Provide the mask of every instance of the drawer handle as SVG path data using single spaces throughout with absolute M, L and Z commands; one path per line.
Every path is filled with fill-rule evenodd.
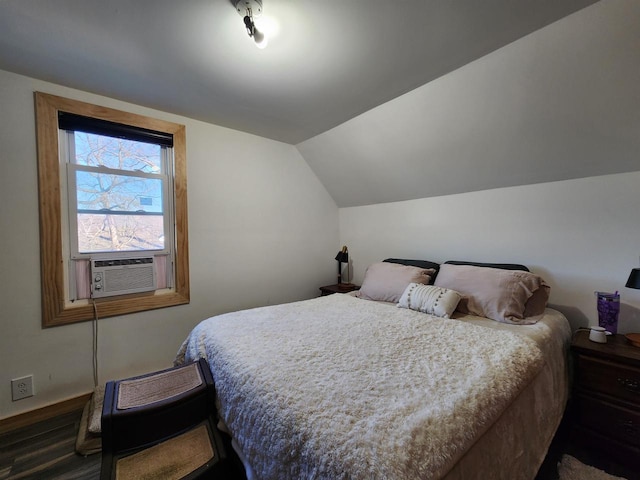
M 619 425 L 621 428 L 623 433 L 630 437 L 636 438 L 640 432 L 640 425 L 635 424 L 633 421 L 623 421 L 625 422 L 620 422 Z
M 618 378 L 617 380 L 620 385 L 625 389 L 633 393 L 640 393 L 640 383 L 638 380 L 634 380 L 626 378 Z

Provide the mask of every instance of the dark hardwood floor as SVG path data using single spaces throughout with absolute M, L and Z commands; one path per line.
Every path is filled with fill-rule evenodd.
M 575 432 L 571 430 L 571 420 L 566 412 L 565 417 L 561 423 L 551 444 L 546 457 L 537 475 L 535 480 L 558 480 L 557 466 L 564 454 L 570 455 L 583 463 L 597 468 L 604 471 L 609 474 L 629 480 L 640 480 L 640 472 L 628 466 L 619 463 L 602 454 L 601 452 L 584 447 L 576 438 Z
M 100 475 L 100 463 L 101 459 L 99 454 L 83 457 L 75 453 L 75 443 L 82 411 L 78 411 L 56 417 L 0 436 L 0 480 L 18 480 L 65 479 L 99 480 Z
M 75 443 L 82 411 L 77 411 L 50 419 L 0 436 L 0 480 L 46 480 L 53 479 L 76 480 L 99 480 L 100 472 L 101 454 L 96 454 L 84 457 L 75 453 Z M 568 453 L 584 463 L 598 467 L 613 475 L 624 477 L 630 480 L 640 480 L 640 473 L 631 470 L 599 456 L 597 452 L 588 451 L 571 442 L 569 428 L 565 422 L 560 427 L 547 456 L 535 480 L 557 480 L 557 464 L 563 453 Z M 232 480 L 244 480 L 244 474 L 240 465 L 236 463 L 236 470 Z M 227 444 L 227 451 L 231 450 Z

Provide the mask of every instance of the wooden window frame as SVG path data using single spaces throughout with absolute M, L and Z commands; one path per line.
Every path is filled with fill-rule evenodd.
M 101 318 L 127 314 L 190 303 L 188 248 L 187 176 L 186 169 L 186 129 L 183 125 L 39 92 L 35 92 L 39 194 L 42 303 L 42 327 L 57 326 L 95 319 L 94 304 L 70 305 L 65 296 L 64 273 L 67 263 L 63 257 L 62 206 L 60 187 L 60 173 L 58 111 L 62 111 L 113 122 L 172 134 L 174 139 L 175 245 L 175 272 L 174 285 L 171 290 L 96 299 L 95 304 Z

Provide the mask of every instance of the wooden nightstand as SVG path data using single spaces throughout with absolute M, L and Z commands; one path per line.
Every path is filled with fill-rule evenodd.
M 336 293 L 346 293 L 354 291 L 359 290 L 360 286 L 352 284 L 336 284 L 320 287 L 321 295 L 322 296 L 330 295 Z
M 573 429 L 576 439 L 585 445 L 634 468 L 640 468 L 640 348 L 632 346 L 623 335 L 614 335 L 607 337 L 607 344 L 594 343 L 588 339 L 589 331 L 577 331 L 571 345 L 574 363 L 574 380 L 572 403 Z

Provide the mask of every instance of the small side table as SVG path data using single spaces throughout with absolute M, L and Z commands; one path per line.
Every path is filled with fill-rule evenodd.
M 571 345 L 574 363 L 574 379 L 572 403 L 574 432 L 581 443 L 605 455 L 613 457 L 619 462 L 640 469 L 640 348 L 631 345 L 623 335 L 608 336 L 606 344 L 595 343 L 588 339 L 589 331 L 577 331 Z
M 330 295 L 336 293 L 346 293 L 361 289 L 359 285 L 349 284 L 334 284 L 320 287 L 321 296 L 325 296 Z

